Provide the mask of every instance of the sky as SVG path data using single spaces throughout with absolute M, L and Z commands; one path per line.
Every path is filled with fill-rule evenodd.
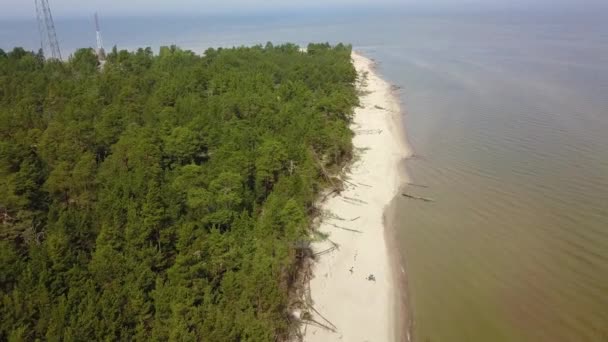
M 438 9 L 447 8 L 474 9 L 480 7 L 501 9 L 506 8 L 523 8 L 567 6 L 579 9 L 600 6 L 605 6 L 608 0 L 83 0 L 48 0 L 54 17 L 85 16 L 97 11 L 106 15 L 127 15 L 194 14 L 238 13 L 243 14 L 255 12 L 260 13 L 267 11 L 296 10 L 300 9 L 321 10 L 325 8 L 334 10 L 339 9 L 357 9 L 373 7 Z M 0 18 L 16 18 L 31 17 L 35 15 L 34 0 L 0 0 Z

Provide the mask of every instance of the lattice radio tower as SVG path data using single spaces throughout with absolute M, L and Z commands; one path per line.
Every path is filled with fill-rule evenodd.
M 99 60 L 101 61 L 105 60 L 105 52 L 103 46 L 102 38 L 101 33 L 99 22 L 98 15 L 99 14 L 95 13 L 94 18 L 95 19 L 96 37 L 97 48 L 96 50 Z
M 52 16 L 48 0 L 34 0 L 35 2 L 38 25 L 41 41 L 41 46 L 43 53 L 48 46 L 50 50 L 52 58 L 61 60 L 61 55 L 59 45 L 57 39 L 54 22 Z

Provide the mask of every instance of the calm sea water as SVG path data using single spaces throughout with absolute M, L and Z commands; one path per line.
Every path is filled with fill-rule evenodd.
M 396 220 L 401 252 L 407 273 L 415 340 L 420 342 L 501 341 L 608 341 L 608 22 L 605 13 L 581 14 L 480 13 L 476 14 L 355 14 L 241 18 L 101 18 L 106 47 L 129 48 L 175 44 L 201 52 L 208 46 L 250 45 L 267 41 L 305 43 L 311 41 L 348 42 L 380 62 L 380 71 L 392 82 L 403 87 L 401 94 L 406 110 L 405 119 L 409 139 L 418 157 L 405 162 L 415 186 L 406 186 L 404 191 L 437 200 L 431 203 L 398 198 Z M 64 55 L 95 42 L 92 19 L 60 19 L 56 24 Z M 0 23 L 0 49 L 20 45 L 33 49 L 38 47 L 35 22 L 4 21 Z
M 608 26 L 590 18 L 499 17 L 492 20 L 421 19 L 403 22 L 399 43 L 377 53 L 392 81 L 405 87 L 403 97 L 407 109 L 406 122 L 410 141 L 419 157 L 405 163 L 414 183 L 428 187 L 407 186 L 404 191 L 435 199 L 434 204 L 400 198 L 397 203 L 398 230 L 409 281 L 416 341 L 429 341 L 608 341 Z

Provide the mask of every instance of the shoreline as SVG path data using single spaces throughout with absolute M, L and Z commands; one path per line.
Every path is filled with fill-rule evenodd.
M 408 181 L 407 175 L 400 166 L 403 160 L 412 154 L 406 139 L 400 102 L 391 85 L 379 76 L 375 69 L 375 62 L 353 51 L 352 58 L 358 75 L 357 88 L 359 92 L 360 107 L 356 108 L 352 121 L 354 157 L 345 175 L 344 190 L 325 199 L 320 205 L 322 214 L 317 231 L 328 237 L 312 245 L 313 253 L 320 253 L 312 266 L 313 277 L 309 284 L 313 310 L 312 320 L 321 324 L 304 324 L 301 329 L 303 341 L 408 341 L 410 325 L 406 305 L 407 290 L 403 287 L 405 276 L 398 251 L 394 245 L 395 233 L 390 220 L 392 203 L 402 185 Z

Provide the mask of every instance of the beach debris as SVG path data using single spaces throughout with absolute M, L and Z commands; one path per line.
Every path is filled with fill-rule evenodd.
M 355 217 L 351 219 L 349 219 L 339 216 L 332 212 L 328 210 L 323 210 L 321 213 L 321 217 L 324 219 L 342 221 L 348 221 L 352 222 L 357 220 L 360 219 L 360 216 Z
M 412 199 L 419 200 L 426 202 L 434 202 L 434 200 L 429 198 L 422 197 L 411 195 L 406 193 L 402 193 L 402 196 L 405 197 Z
M 409 186 L 419 187 L 424 188 L 429 188 L 429 186 L 427 185 L 422 185 L 414 183 L 405 183 Z
M 413 154 L 409 156 L 409 159 L 415 160 L 414 159 L 426 160 L 426 158 L 424 156 L 414 153 Z
M 312 240 L 317 242 L 320 241 L 329 241 L 329 233 L 321 231 L 320 231 L 317 226 L 315 229 L 314 227 L 312 231 L 311 238 Z
M 318 311 L 311 305 L 308 307 L 312 310 L 328 324 L 330 325 L 330 327 L 312 319 L 312 315 L 308 312 L 308 320 L 316 323 L 323 326 L 329 330 L 335 332 L 337 331 L 337 327 L 330 321 L 326 318 Z
M 337 194 L 339 193 L 338 190 L 334 189 L 332 191 L 327 193 L 320 201 L 320 202 L 324 202 L 328 197 L 334 194 L 338 195 Z
M 343 198 L 342 199 L 343 201 L 349 204 L 356 205 L 356 206 L 360 206 L 363 204 L 353 201 Z
M 354 272 L 354 266 L 350 268 L 349 271 L 351 274 L 351 276 Z
M 387 109 L 383 107 L 378 105 L 375 105 L 374 108 L 381 110 L 385 110 Z
M 322 158 L 319 158 L 315 152 L 311 147 L 310 151 L 313 157 L 314 162 L 316 163 L 325 179 L 330 183 L 333 189 L 339 193 L 342 189 L 342 187 L 334 182 L 334 177 L 332 177 L 328 171 L 324 167 L 322 161 L 321 163 Z
M 362 204 L 368 204 L 368 202 L 358 199 L 350 197 L 344 196 L 342 198 L 348 201 L 354 202 Z
M 371 274 L 366 278 L 369 282 L 370 281 L 376 282 L 376 279 L 374 275 L 372 274 Z
M 359 185 L 367 187 L 372 188 L 372 187 L 373 186 L 362 183 L 358 182 L 357 184 L 359 184 Z
M 315 253 L 313 254 L 313 258 L 319 256 L 330 253 L 333 251 L 338 249 L 338 247 L 337 246 L 333 246 L 329 248 Z
M 304 311 L 301 315 L 300 317 L 302 321 L 306 322 L 306 324 L 309 324 L 317 326 L 328 330 L 333 332 L 337 332 L 336 328 L 330 323 L 332 326 L 327 325 L 320 322 L 314 319 L 311 313 L 307 311 Z
M 321 217 L 324 219 L 330 219 L 342 221 L 346 221 L 346 219 L 342 217 L 339 216 L 333 212 L 329 210 L 322 210 L 321 213 Z
M 339 178 L 339 180 L 349 184 L 356 188 L 357 187 L 359 187 L 356 184 L 349 181 L 345 179 Z
M 296 254 L 296 258 L 300 259 L 304 259 L 309 258 L 314 256 L 313 250 L 312 250 L 310 241 L 297 241 L 293 246 L 295 250 Z
M 380 129 L 366 129 L 364 130 L 358 130 L 354 131 L 358 134 L 363 135 L 365 135 L 380 134 L 384 131 Z
M 334 224 L 328 223 L 328 225 L 330 225 L 336 228 L 342 229 L 344 230 L 353 232 L 358 233 L 364 233 L 361 231 L 357 230 L 344 227 L 339 226 Z
M 366 86 L 361 86 L 357 91 L 357 95 L 360 97 L 364 97 L 373 93 L 374 92 L 367 90 L 363 90 L 368 87 Z M 357 106 L 360 108 L 366 108 L 362 105 Z

